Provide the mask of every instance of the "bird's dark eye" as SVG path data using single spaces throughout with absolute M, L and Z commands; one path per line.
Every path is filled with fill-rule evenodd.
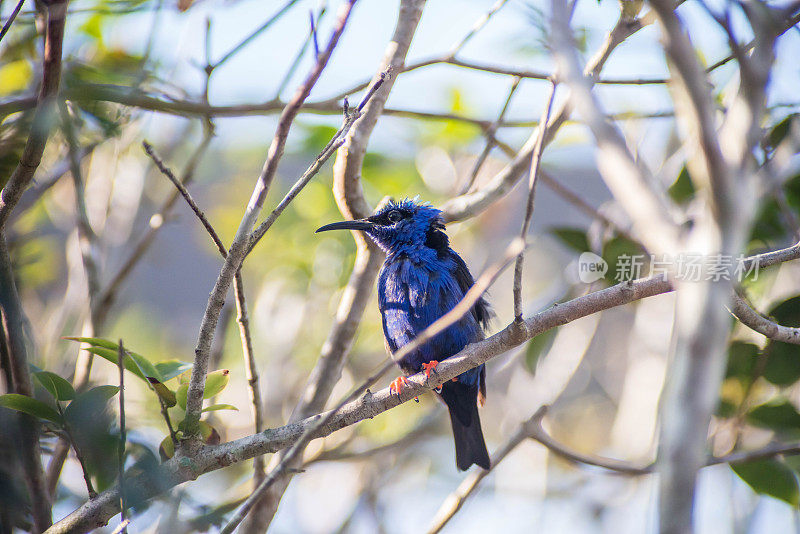
M 391 210 L 387 215 L 388 220 L 393 223 L 395 223 L 399 221 L 403 218 L 401 213 L 400 212 L 396 210 Z

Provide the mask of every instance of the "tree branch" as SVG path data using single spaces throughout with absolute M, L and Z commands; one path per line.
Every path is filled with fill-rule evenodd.
M 10 216 L 22 194 L 29 184 L 41 161 L 50 131 L 48 124 L 53 113 L 54 99 L 58 92 L 61 75 L 61 60 L 67 4 L 67 0 L 54 0 L 46 4 L 47 22 L 45 33 L 45 43 L 42 79 L 31 129 L 19 163 L 3 188 L 0 192 L 0 232 L 2 232 Z
M 543 141 L 547 135 L 546 131 L 557 85 L 555 81 L 552 81 L 548 98 L 544 107 L 536 136 L 537 142 L 533 151 L 529 174 L 529 190 L 524 219 L 520 233 L 520 239 L 526 240 L 533 214 L 537 181 L 543 150 Z M 513 287 L 514 311 L 515 321 L 522 321 L 522 274 L 524 262 L 524 251 L 521 251 L 515 263 Z
M 503 353 L 546 331 L 601 311 L 672 291 L 672 284 L 663 276 L 626 282 L 555 305 L 526 319 L 522 333 L 512 324 L 489 338 L 465 347 L 460 353 L 441 362 L 436 373 L 426 378 L 422 372 L 409 378 L 409 383 L 400 396 L 392 394 L 387 387 L 375 393 L 369 392 L 338 410 L 329 422 L 314 433 L 313 438 L 324 437 L 340 429 L 379 414 L 416 397 L 446 381 Z M 165 463 L 154 473 L 133 478 L 126 489 L 137 492 L 138 498 L 149 498 L 172 486 L 195 479 L 202 474 L 250 459 L 257 455 L 277 452 L 293 445 L 307 429 L 329 413 L 325 412 L 273 429 L 215 446 L 202 446 L 197 455 L 186 461 L 177 456 Z M 118 512 L 119 497 L 117 487 L 100 494 L 94 501 L 86 503 L 55 525 L 49 532 L 83 532 L 105 523 Z M 746 268 L 756 263 L 763 268 L 800 258 L 800 243 L 791 247 L 750 257 L 745 262 Z
M 402 67 L 422 13 L 425 0 L 402 0 L 394 33 L 372 85 L 376 89 L 371 98 L 363 100 L 359 110 L 363 114 L 348 132 L 343 145 L 339 148 L 334 166 L 334 193 L 340 212 L 347 218 L 357 218 L 369 215 L 373 211 L 364 198 L 360 178 L 361 169 L 369 138 L 394 84 L 396 73 Z M 373 287 L 383 256 L 377 246 L 356 234 L 357 252 L 354 267 L 338 308 L 334 323 L 324 344 L 318 361 L 310 375 L 301 398 L 292 413 L 289 421 L 296 421 L 323 410 L 339 377 Z M 269 526 L 292 476 L 291 469 L 287 469 L 284 475 L 273 485 L 246 520 L 242 527 L 245 532 L 262 532 Z M 270 463 L 274 470 L 282 461 L 285 455 L 278 455 Z M 298 454 L 298 460 L 288 467 L 296 467 L 302 454 Z M 378 87 L 377 81 L 384 79 Z
M 751 307 L 751 306 L 739 292 L 734 292 L 733 302 L 729 310 L 740 322 L 746 326 L 772 340 L 787 343 L 796 344 L 800 344 L 800 328 L 784 326 L 777 323 L 764 316 Z
M 282 113 L 263 169 L 259 177 L 237 231 L 210 296 L 202 321 L 195 350 L 195 355 L 187 397 L 185 424 L 188 437 L 196 434 L 201 408 L 206 375 L 211 347 L 217 322 L 229 288 L 246 254 L 251 231 L 261 210 L 267 193 L 276 173 L 279 161 L 283 153 L 289 130 L 302 104 L 323 72 L 344 30 L 356 0 L 350 0 L 343 4 L 338 21 L 327 45 L 306 79 Z

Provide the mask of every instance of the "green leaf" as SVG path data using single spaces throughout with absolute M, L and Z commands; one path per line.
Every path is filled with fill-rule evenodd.
M 775 306 L 769 311 L 769 315 L 775 319 L 780 324 L 784 326 L 800 327 L 800 295 L 787 299 Z
M 212 398 L 222 392 L 228 384 L 229 380 L 229 370 L 225 369 L 221 369 L 208 374 L 206 380 L 203 398 L 206 399 Z
M 207 412 L 225 410 L 231 410 L 238 411 L 238 408 L 232 405 L 228 404 L 214 404 L 203 409 L 202 412 Z
M 118 359 L 118 350 L 114 350 L 106 348 L 93 346 L 86 349 L 86 351 L 99 356 L 105 359 L 115 365 L 117 365 Z M 123 364 L 126 370 L 132 373 L 141 379 L 146 381 L 146 377 L 134 360 L 127 356 L 123 360 Z
M 87 415 L 105 409 L 108 401 L 116 395 L 119 391 L 119 387 L 111 385 L 101 385 L 93 388 L 76 396 L 74 400 L 68 405 L 64 413 L 65 419 L 74 421 L 79 414 L 86 416 Z
M 779 386 L 788 386 L 796 382 L 800 377 L 800 346 L 778 342 L 770 342 L 767 346 L 765 350 L 767 357 L 763 375 L 770 382 Z
M 799 114 L 790 114 L 785 117 L 774 126 L 770 130 L 767 136 L 768 145 L 773 148 L 775 148 L 783 141 L 790 130 L 793 122 L 795 121 Z
M 44 403 L 36 399 L 23 395 L 11 393 L 9 394 L 0 395 L 0 406 L 21 412 L 50 421 L 59 425 L 63 425 L 63 420 L 56 410 Z
M 793 506 L 800 504 L 800 491 L 796 477 L 793 471 L 782 462 L 772 459 L 730 465 L 732 470 L 757 493 L 767 495 L 784 501 Z
M 111 341 L 102 338 L 86 337 L 64 336 L 63 339 L 75 341 L 109 349 L 118 350 L 118 345 Z
M 219 444 L 221 440 L 221 436 L 215 428 L 205 421 L 198 421 L 198 427 L 201 435 L 207 445 L 215 445 Z
M 225 369 L 221 369 L 208 374 L 206 380 L 203 398 L 207 399 L 215 396 L 225 389 L 229 381 L 229 370 Z M 178 405 L 185 411 L 186 405 L 187 400 L 189 383 L 185 382 L 180 384 L 176 392 L 176 400 Z
M 694 196 L 695 190 L 687 167 L 683 166 L 678 176 L 673 184 L 668 189 L 669 196 L 677 203 L 681 204 L 687 202 Z
M 176 401 L 178 405 L 181 409 L 185 410 L 187 401 L 188 389 L 189 385 L 188 382 L 180 384 L 176 392 Z
M 753 374 L 759 351 L 759 347 L 754 344 L 736 341 L 730 344 L 728 351 L 728 360 L 726 374 L 726 378 L 737 378 L 743 382 L 749 382 Z
M 796 430 L 800 429 L 800 414 L 796 409 L 788 400 L 776 399 L 767 403 L 757 406 L 751 410 L 747 415 L 748 422 L 754 425 L 767 428 L 778 431 L 785 430 Z
M 168 407 L 172 407 L 176 405 L 176 397 L 175 393 L 162 383 L 155 378 L 149 377 L 149 381 L 152 386 L 159 397 L 164 403 Z
M 34 373 L 34 376 L 39 383 L 58 401 L 72 400 L 75 396 L 75 391 L 71 384 L 65 379 L 54 373 L 46 371 L 39 371 Z
M 554 235 L 558 240 L 569 248 L 578 252 L 585 252 L 591 250 L 585 230 L 580 228 L 560 227 L 550 228 L 550 233 Z
M 126 350 L 126 354 L 123 360 L 123 364 L 126 370 L 134 374 L 141 379 L 149 383 L 148 377 L 152 377 L 161 381 L 161 375 L 157 368 L 145 358 L 140 355 Z M 105 359 L 114 365 L 118 365 L 118 347 L 112 348 L 93 346 L 86 349 L 89 352 L 97 355 Z
M 167 435 L 160 444 L 159 449 L 159 453 L 162 461 L 166 461 L 174 455 L 174 444 L 170 435 Z
M 602 257 L 607 263 L 609 268 L 608 272 L 605 276 L 605 280 L 612 284 L 622 281 L 626 281 L 647 275 L 649 271 L 648 266 L 649 257 L 645 255 L 644 250 L 635 242 L 625 237 L 620 236 L 616 236 L 607 241 L 603 246 Z
M 552 345 L 555 338 L 556 329 L 552 329 L 536 336 L 529 341 L 526 347 L 525 356 L 525 367 L 529 372 L 534 373 L 536 368 L 536 365 L 540 356 L 548 351 Z
M 166 382 L 192 368 L 192 364 L 175 359 L 171 359 L 155 363 L 154 365 L 161 377 L 161 382 Z

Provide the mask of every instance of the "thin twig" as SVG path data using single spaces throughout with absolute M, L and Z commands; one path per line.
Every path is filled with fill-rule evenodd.
M 502 462 L 517 446 L 531 436 L 530 424 L 534 421 L 538 421 L 544 416 L 547 406 L 542 406 L 529 420 L 520 424 L 518 428 L 492 455 L 490 463 L 490 469 L 476 469 L 469 473 L 455 491 L 448 496 L 437 511 L 427 530 L 428 534 L 438 534 L 455 514 L 460 510 L 464 503 L 474 492 L 482 480 L 490 474 L 496 466 Z
M 531 135 L 509 164 L 492 178 L 485 186 L 477 190 L 451 199 L 442 206 L 445 222 L 459 221 L 474 216 L 510 191 L 529 168 L 533 151 L 537 142 L 538 127 Z M 652 17 L 643 17 L 633 22 L 619 21 L 607 34 L 602 44 L 586 64 L 583 74 L 592 85 L 598 79 L 603 67 L 615 48 L 636 32 L 653 22 Z M 562 125 L 568 121 L 573 110 L 572 97 L 562 101 L 547 126 L 544 147 L 551 142 Z M 550 79 L 549 75 L 540 79 Z
M 279 10 L 245 38 L 223 55 L 213 66 L 214 69 L 223 65 L 267 29 L 275 22 L 281 18 L 298 0 L 288 0 Z
M 118 480 L 120 499 L 120 517 L 121 523 L 118 529 L 122 533 L 127 532 L 127 507 L 125 489 L 124 470 L 126 442 L 126 429 L 124 399 L 124 361 L 125 353 L 122 339 L 120 339 L 118 346 L 118 355 L 119 385 L 119 414 L 120 438 L 118 452 Z
M 278 164 L 283 154 L 289 131 L 300 108 L 324 70 L 344 30 L 356 0 L 350 0 L 341 7 L 339 18 L 326 47 L 319 57 L 305 81 L 281 114 L 266 161 L 254 188 L 250 199 L 208 300 L 201 324 L 195 349 L 195 354 L 187 396 L 185 423 L 187 436 L 196 435 L 202 406 L 202 399 L 211 347 L 220 312 L 236 273 L 239 269 L 248 249 L 250 234 L 263 206 L 267 194 L 277 171 Z M 185 440 L 188 446 L 198 446 L 189 440 Z
M 227 252 L 224 245 L 213 227 L 206 217 L 202 210 L 198 207 L 186 188 L 157 154 L 151 145 L 146 140 L 142 142 L 145 151 L 153 161 L 161 172 L 170 180 L 186 201 L 192 210 L 203 225 L 217 247 L 223 258 L 227 256 Z
M 486 143 L 481 153 L 476 160 L 469 178 L 462 188 L 459 194 L 465 194 L 471 189 L 481 168 L 486 160 L 492 149 L 496 144 L 495 134 L 499 126 L 502 122 L 510 106 L 511 101 L 522 79 L 516 76 L 513 80 L 506 99 L 496 120 L 486 129 L 485 133 Z
M 351 127 L 363 115 L 363 109 L 383 83 L 386 77 L 386 72 L 383 72 L 362 99 L 355 111 L 350 112 L 346 110 L 343 124 L 313 162 L 269 215 L 251 234 L 247 254 L 251 251 L 285 209 L 296 197 L 308 183 L 319 171 L 322 166 L 343 144 Z
M 557 83 L 552 80 L 546 104 L 542 112 L 542 117 L 539 123 L 539 130 L 536 136 L 537 141 L 532 154 L 529 175 L 529 191 L 524 219 L 520 233 L 520 238 L 524 241 L 526 240 L 532 218 L 534 209 L 536 187 L 543 150 L 544 139 L 547 135 L 547 127 L 556 90 Z M 524 260 L 524 251 L 521 251 L 515 263 L 513 287 L 514 309 L 515 322 L 522 322 L 522 275 Z
M 309 9 L 310 25 L 310 32 L 314 48 L 314 59 L 318 58 L 319 54 L 319 47 L 317 35 L 317 28 L 315 24 L 314 15 L 313 11 Z
M 180 196 L 179 191 L 175 191 L 162 205 L 160 209 L 151 217 L 148 229 L 131 248 L 132 250 L 101 294 L 97 310 L 93 310 L 96 316 L 96 322 L 106 316 L 114 302 L 122 285 L 147 252 L 154 241 L 156 236 L 170 215 L 172 209 Z M 195 172 L 213 137 L 213 131 L 206 129 L 202 141 L 193 152 L 183 171 L 181 183 L 185 185 L 193 180 Z
M 274 100 L 279 100 L 281 95 L 296 71 L 314 35 L 310 31 L 306 38 L 296 54 L 294 59 L 284 75 L 284 76 L 275 93 Z M 319 24 L 327 12 L 327 5 L 322 5 L 316 15 L 317 24 Z
M 482 16 L 476 21 L 468 33 L 458 42 L 452 46 L 447 56 L 453 59 L 459 51 L 479 32 L 480 32 L 497 12 L 505 6 L 508 0 L 497 0 L 497 2 Z
M 56 401 L 56 407 L 59 414 L 64 421 L 63 428 L 64 432 L 64 436 L 73 449 L 76 457 L 79 463 L 87 490 L 88 495 L 90 500 L 96 497 L 97 493 L 93 487 L 90 474 L 88 470 L 86 462 L 78 443 L 75 438 L 71 430 L 71 426 L 68 421 L 64 418 L 64 411 L 59 401 Z
M 25 0 L 19 0 L 6 22 L 0 30 L 0 42 L 9 30 L 21 9 L 23 5 Z

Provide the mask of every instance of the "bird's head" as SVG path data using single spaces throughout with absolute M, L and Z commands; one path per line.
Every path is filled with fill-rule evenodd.
M 441 211 L 428 204 L 409 199 L 398 201 L 390 200 L 373 215 L 363 219 L 338 222 L 326 225 L 316 230 L 316 232 L 345 229 L 363 231 L 388 253 L 413 252 L 428 248 L 438 251 L 449 247 L 449 242 L 444 230 L 445 226 L 442 220 Z

